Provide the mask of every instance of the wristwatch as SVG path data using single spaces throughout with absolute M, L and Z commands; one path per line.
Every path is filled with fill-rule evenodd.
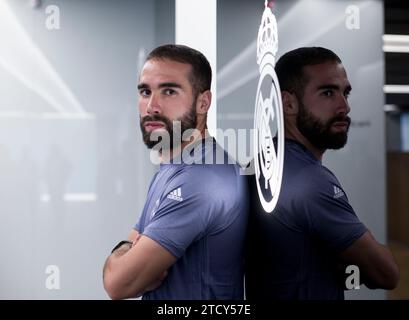
M 124 240 L 121 241 L 112 249 L 111 254 L 120 247 L 124 244 L 131 244 L 132 246 L 133 242 L 132 241 Z

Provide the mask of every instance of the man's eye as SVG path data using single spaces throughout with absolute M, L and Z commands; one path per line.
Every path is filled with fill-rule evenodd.
M 347 92 L 345 92 L 344 95 L 347 99 L 350 97 L 351 92 L 349 91 Z
M 327 90 L 322 93 L 322 94 L 327 97 L 332 97 L 333 95 L 333 91 L 331 90 Z
M 150 90 L 146 89 L 143 89 L 139 90 L 139 92 L 140 96 L 145 97 L 149 96 L 150 94 Z
M 164 92 L 165 95 L 172 95 L 176 93 L 176 91 L 172 89 L 165 89 Z

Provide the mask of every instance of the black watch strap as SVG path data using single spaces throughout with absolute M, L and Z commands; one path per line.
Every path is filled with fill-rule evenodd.
M 123 240 L 121 241 L 112 249 L 111 254 L 120 247 L 124 244 L 131 244 L 131 246 L 133 242 L 128 240 Z

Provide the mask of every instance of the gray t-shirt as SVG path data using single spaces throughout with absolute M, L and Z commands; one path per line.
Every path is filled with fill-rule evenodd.
M 135 227 L 140 233 L 156 241 L 178 259 L 168 271 L 168 275 L 160 287 L 145 294 L 142 299 L 243 299 L 243 252 L 248 210 L 247 187 L 245 176 L 240 175 L 240 167 L 236 164 L 228 164 L 228 155 L 222 150 L 225 164 L 161 164 L 159 172 L 155 175 L 148 191 L 147 200 L 138 224 Z M 206 139 L 202 151 L 203 160 L 207 153 L 221 151 L 214 139 Z

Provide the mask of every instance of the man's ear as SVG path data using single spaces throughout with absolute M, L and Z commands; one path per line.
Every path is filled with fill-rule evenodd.
M 282 97 L 283 109 L 285 115 L 290 116 L 298 114 L 299 105 L 298 100 L 295 94 L 287 91 L 282 91 L 281 93 Z
M 207 113 L 210 107 L 211 103 L 212 95 L 210 90 L 207 90 L 199 94 L 196 103 L 196 113 L 198 114 L 202 114 L 202 115 Z

